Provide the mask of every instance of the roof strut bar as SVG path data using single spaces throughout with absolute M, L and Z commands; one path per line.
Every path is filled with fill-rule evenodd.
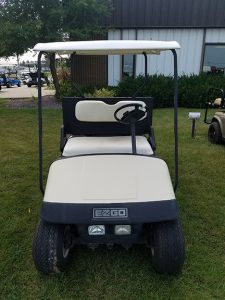
M 148 58 L 146 52 L 143 52 L 145 63 L 145 73 L 144 82 L 136 91 L 132 97 L 134 99 L 143 88 L 146 84 L 147 80 L 148 70 L 147 71 L 148 65 Z
M 86 98 L 84 94 L 77 84 L 76 83 L 75 81 L 72 81 L 72 85 L 80 95 L 82 99 L 83 97 L 85 99 Z M 76 52 L 74 52 L 73 54 L 75 57 L 76 53 Z

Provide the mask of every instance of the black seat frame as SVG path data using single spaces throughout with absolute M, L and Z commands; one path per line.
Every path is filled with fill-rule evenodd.
M 87 98 L 71 97 L 63 98 L 62 105 L 63 111 L 63 115 L 64 135 L 68 134 L 78 136 L 89 136 L 87 135 L 96 136 L 111 136 L 130 135 L 130 125 L 121 124 L 117 122 L 86 122 L 80 121 L 76 118 L 75 113 L 75 109 L 78 102 L 88 100 L 94 100 L 101 101 L 107 104 L 112 105 L 117 103 L 121 101 L 131 101 L 129 102 L 143 101 L 149 109 L 150 113 L 148 117 L 142 122 L 136 124 L 136 134 L 141 135 L 150 133 L 152 122 L 153 98 L 149 97 L 131 98 L 122 98 L 118 97 L 110 98 Z

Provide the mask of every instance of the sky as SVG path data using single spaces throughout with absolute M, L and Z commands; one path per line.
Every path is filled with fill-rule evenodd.
M 37 53 L 31 50 L 25 53 L 21 56 L 20 57 L 20 62 L 24 61 L 26 62 L 27 60 L 32 61 L 37 61 Z M 4 65 L 5 63 L 5 65 L 9 64 L 9 65 L 13 64 L 17 64 L 17 58 L 15 57 L 8 57 L 10 58 L 6 59 L 1 58 L 0 61 L 0 65 Z
M 32 50 L 29 50 L 29 51 L 20 56 L 19 61 L 20 59 L 20 62 L 29 60 L 29 62 L 37 62 L 38 53 Z M 17 65 L 17 60 L 16 56 L 12 56 L 7 59 L 0 58 L 0 66 L 9 65 Z M 56 58 L 65 57 L 63 58 L 68 58 L 68 55 L 62 55 L 60 56 L 56 54 Z M 43 55 L 42 60 L 45 60 L 44 56 Z

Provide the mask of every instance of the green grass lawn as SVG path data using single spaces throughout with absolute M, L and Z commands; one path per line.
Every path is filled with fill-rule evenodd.
M 179 125 L 180 181 L 177 195 L 186 242 L 186 257 L 183 273 L 178 276 L 159 275 L 152 269 L 150 259 L 150 250 L 142 246 L 134 247 L 128 251 L 119 247 L 109 250 L 103 247 L 97 249 L 93 251 L 83 247 L 75 248 L 72 263 L 67 271 L 63 274 L 48 277 L 37 273 L 34 267 L 32 259 L 32 242 L 35 226 L 38 220 L 42 197 L 39 191 L 38 176 L 37 111 L 33 109 L 6 109 L 1 104 L 0 111 L 0 222 L 0 299 L 66 299 L 201 299 L 225 299 L 225 193 L 224 182 L 225 160 L 225 145 L 210 145 L 207 140 L 207 127 L 202 121 L 197 123 L 197 135 L 195 140 L 191 139 L 191 122 L 187 119 L 188 109 L 180 109 L 179 116 Z M 172 168 L 173 151 L 172 110 L 168 109 L 155 110 L 154 117 L 154 123 L 157 146 L 157 154 L 164 158 Z M 59 130 L 61 123 L 61 112 L 57 110 L 44 110 L 44 121 L 45 167 L 46 171 L 51 161 L 59 155 Z

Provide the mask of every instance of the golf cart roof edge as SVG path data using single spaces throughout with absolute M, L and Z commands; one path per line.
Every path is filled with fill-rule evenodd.
M 40 43 L 36 44 L 33 49 L 34 51 L 51 52 L 55 52 L 61 54 L 70 54 L 74 52 L 79 55 L 111 55 L 134 54 L 143 54 L 143 52 L 150 54 L 160 54 L 161 51 L 165 51 L 175 49 L 179 49 L 181 48 L 178 42 L 174 41 L 163 41 L 141 40 L 102 40 L 98 41 L 72 41 L 62 42 Z

